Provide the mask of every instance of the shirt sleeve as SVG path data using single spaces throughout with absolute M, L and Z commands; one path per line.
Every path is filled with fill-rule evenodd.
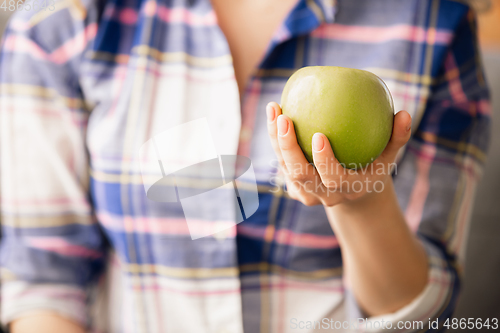
M 4 326 L 18 318 L 40 310 L 54 312 L 85 325 L 87 324 L 87 292 L 101 270 L 104 262 L 104 240 L 93 214 L 89 193 L 89 172 L 85 141 L 86 129 L 89 112 L 85 105 L 79 84 L 78 71 L 83 52 L 95 36 L 95 26 L 86 21 L 83 8 L 73 8 L 70 2 L 57 2 L 54 7 L 36 12 L 18 10 L 11 19 L 3 39 L 0 57 L 0 174 L 2 236 L 0 252 L 2 298 L 1 303 L 1 321 Z
M 489 140 L 490 128 L 490 111 L 489 94 L 485 81 L 477 43 L 475 17 L 473 11 L 468 11 L 455 31 L 453 40 L 447 51 L 433 84 L 423 117 L 408 145 L 394 177 L 395 187 L 408 224 L 422 242 L 427 252 L 429 265 L 428 282 L 424 291 L 409 304 L 395 313 L 367 318 L 362 330 L 368 332 L 384 331 L 380 324 L 391 322 L 392 331 L 402 332 L 425 331 L 432 332 L 442 330 L 447 319 L 451 317 L 456 306 L 464 262 L 466 245 L 475 190 L 481 175 Z M 420 321 L 424 326 L 416 327 Z

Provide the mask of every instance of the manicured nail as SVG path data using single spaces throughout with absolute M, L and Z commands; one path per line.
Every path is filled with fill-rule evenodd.
M 313 136 L 312 141 L 313 150 L 316 152 L 320 152 L 324 147 L 324 142 L 323 138 L 319 133 L 315 133 Z
M 267 117 L 269 122 L 273 122 L 275 119 L 275 113 L 276 115 L 275 109 L 270 105 L 272 104 L 268 104 L 266 108 Z
M 278 118 L 278 134 L 281 136 L 283 136 L 287 134 L 289 127 L 288 122 L 283 115 L 280 115 Z

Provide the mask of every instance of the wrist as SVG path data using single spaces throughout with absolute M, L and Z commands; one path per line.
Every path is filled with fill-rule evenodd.
M 384 184 L 382 191 L 368 193 L 357 200 L 347 201 L 332 207 L 327 207 L 326 212 L 333 230 L 339 238 L 346 238 L 360 240 L 375 237 L 379 237 L 381 233 L 386 235 L 408 229 L 404 215 L 399 205 L 393 184 L 392 178 L 388 177 L 387 181 Z

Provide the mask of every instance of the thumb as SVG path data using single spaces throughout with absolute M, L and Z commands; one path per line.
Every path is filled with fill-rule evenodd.
M 394 117 L 393 128 L 391 138 L 385 149 L 381 155 L 383 162 L 388 163 L 393 163 L 400 148 L 404 146 L 408 141 L 411 135 L 411 129 L 412 119 L 407 111 L 402 110 L 397 113 Z

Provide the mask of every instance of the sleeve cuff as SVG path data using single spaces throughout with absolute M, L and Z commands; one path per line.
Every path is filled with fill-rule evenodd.
M 40 311 L 49 311 L 55 313 L 72 320 L 86 327 L 88 322 L 86 300 L 86 294 L 84 290 L 77 287 L 65 285 L 41 284 L 32 284 L 21 281 L 6 281 L 2 283 L 1 321 L 3 328 L 18 318 L 25 317 Z
M 455 275 L 449 270 L 447 261 L 441 251 L 434 245 L 423 239 L 422 242 L 426 250 L 429 260 L 429 268 L 427 285 L 421 293 L 411 302 L 399 310 L 393 313 L 370 317 L 366 317 L 351 293 L 347 293 L 349 307 L 348 310 L 350 320 L 358 323 L 358 331 L 374 333 L 377 332 L 403 332 L 426 331 L 429 327 L 429 320 L 438 316 L 441 311 L 447 304 L 453 289 Z M 363 320 L 358 318 L 367 318 Z M 422 322 L 421 326 L 417 327 Z

